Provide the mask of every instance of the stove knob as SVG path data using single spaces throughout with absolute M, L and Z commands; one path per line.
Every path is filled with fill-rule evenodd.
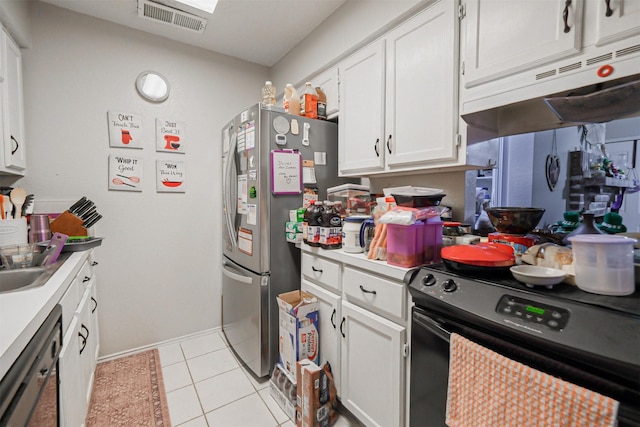
M 452 292 L 456 290 L 457 290 L 457 285 L 453 279 L 448 279 L 443 282 L 442 289 L 445 292 Z
M 430 273 L 428 274 L 422 278 L 422 285 L 427 286 L 433 286 L 435 283 L 436 285 L 436 279 L 434 275 Z

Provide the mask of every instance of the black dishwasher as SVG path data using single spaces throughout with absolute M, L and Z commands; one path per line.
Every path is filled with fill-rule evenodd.
M 60 305 L 56 305 L 9 370 L 0 382 L 0 426 L 26 426 L 51 427 L 60 425 L 59 403 L 58 358 L 62 343 L 62 310 Z

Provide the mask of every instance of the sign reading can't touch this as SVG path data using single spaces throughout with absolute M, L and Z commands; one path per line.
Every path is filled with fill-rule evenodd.
M 142 118 L 140 114 L 123 112 L 109 111 L 108 114 L 109 141 L 110 147 L 131 148 L 142 148 L 143 139 L 142 130 Z

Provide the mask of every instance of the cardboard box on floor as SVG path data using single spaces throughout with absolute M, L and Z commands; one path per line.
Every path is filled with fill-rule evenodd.
M 296 409 L 296 423 L 297 427 L 326 427 L 330 426 L 334 423 L 337 416 L 335 409 L 337 402 L 333 383 L 332 377 L 323 369 L 313 362 L 307 359 L 304 359 L 297 362 L 296 367 L 297 388 Z
M 315 363 L 319 363 L 318 311 L 319 307 L 317 298 L 313 295 L 301 290 L 296 290 L 278 295 L 277 300 L 279 308 L 279 364 L 295 378 L 296 372 L 296 361 L 307 358 Z

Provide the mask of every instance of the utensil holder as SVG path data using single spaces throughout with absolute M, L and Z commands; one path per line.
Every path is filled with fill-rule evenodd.
M 51 222 L 50 227 L 51 234 L 58 232 L 70 236 L 87 236 L 88 234 L 87 229 L 82 226 L 83 222 L 80 218 L 73 214 L 68 211 L 65 211 Z

